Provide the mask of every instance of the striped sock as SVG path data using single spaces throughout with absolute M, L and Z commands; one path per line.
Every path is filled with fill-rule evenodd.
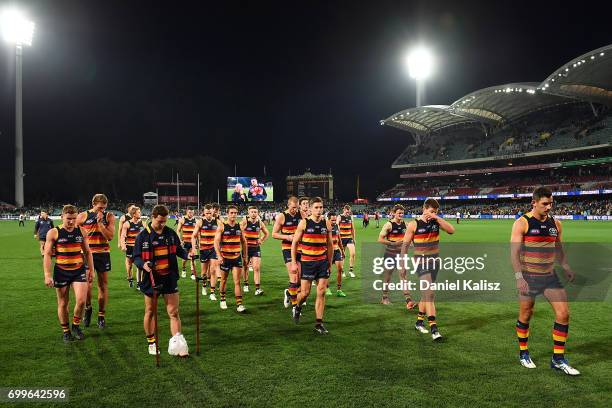
M 69 324 L 67 323 L 65 324 L 61 324 L 62 329 L 64 334 L 70 332 L 69 328 Z
M 319 325 L 323 323 L 323 319 L 318 319 L 317 317 L 316 322 L 316 324 Z
M 291 301 L 291 303 L 294 307 L 297 303 L 298 285 L 297 283 L 296 283 L 290 283 L 289 288 L 289 293 Z
M 98 317 L 105 317 L 105 311 L 99 311 L 98 313 Z
M 226 301 L 226 293 L 227 292 L 223 291 L 219 293 L 221 294 L 220 297 L 220 301 Z
M 73 320 L 72 322 L 73 326 L 78 326 L 80 324 L 81 320 L 81 318 L 79 316 L 75 315 L 73 316 Z
M 259 290 L 260 288 L 260 284 L 255 284 L 256 290 Z
M 210 286 L 210 290 L 211 294 L 214 294 L 215 292 L 215 286 L 211 284 Z
M 565 344 L 567 340 L 569 325 L 565 325 L 554 321 L 553 334 L 553 359 L 559 360 L 564 358 L 564 354 Z
M 423 326 L 424 324 L 424 320 L 426 315 L 424 312 L 420 312 L 419 310 L 417 317 L 416 325 Z
M 238 306 L 242 305 L 242 296 L 237 296 L 235 297 L 236 301 L 236 305 Z
M 153 334 L 151 334 L 146 336 L 148 345 L 151 345 L 155 343 L 155 335 Z
M 337 289 L 338 291 L 341 290 L 342 285 L 341 284 L 337 284 Z
M 528 345 L 529 327 L 529 323 L 524 323 L 517 319 L 516 326 L 516 331 L 518 339 L 520 352 L 521 356 L 528 353 Z
M 431 333 L 434 333 L 438 331 L 436 320 L 435 316 L 428 316 L 428 325 L 429 323 Z
M 249 283 L 246 279 L 243 283 L 244 286 L 249 286 Z

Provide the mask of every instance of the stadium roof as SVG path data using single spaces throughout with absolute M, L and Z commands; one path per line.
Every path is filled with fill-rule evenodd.
M 539 89 L 547 93 L 599 103 L 610 105 L 612 106 L 612 44 L 589 52 L 580 56 L 565 64 L 554 72 L 539 85 Z
M 475 123 L 475 121 L 467 117 L 456 114 L 450 111 L 446 105 L 430 105 L 416 108 L 407 109 L 397 113 L 386 119 L 381 121 L 381 125 L 387 125 L 412 132 L 419 135 L 426 135 L 443 129 L 450 126 L 465 124 Z
M 473 92 L 461 98 L 448 107 L 451 112 L 469 117 L 475 120 L 495 125 L 510 123 L 529 113 L 557 105 L 576 102 L 563 97 L 545 93 L 538 89 L 538 83 L 513 83 L 490 87 Z
M 594 102 L 612 105 L 612 44 L 589 52 L 569 62 L 550 75 L 544 82 L 513 83 L 485 88 L 471 93 L 461 98 L 450 105 L 435 105 L 406 109 L 380 121 L 381 125 L 387 125 L 411 132 L 420 137 L 453 126 L 463 124 L 486 124 L 497 126 L 511 123 L 530 113 L 559 105 L 580 102 Z

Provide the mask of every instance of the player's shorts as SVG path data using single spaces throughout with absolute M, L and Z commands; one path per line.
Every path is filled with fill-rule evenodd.
M 109 252 L 100 252 L 98 253 L 94 253 L 92 254 L 94 265 L 94 270 L 99 273 L 104 272 L 109 272 L 111 269 L 111 258 Z
M 352 238 L 341 238 L 341 240 L 343 247 L 345 247 L 349 244 L 354 244 L 354 242 Z
M 217 258 L 216 252 L 214 248 L 210 249 L 204 250 L 200 250 L 200 261 L 203 263 L 207 262 L 211 260 L 216 260 Z
M 548 274 L 536 274 L 523 272 L 523 277 L 526 281 L 529 286 L 529 292 L 528 297 L 534 298 L 539 295 L 543 294 L 546 289 L 560 289 L 565 288 L 555 272 Z
M 156 286 L 158 287 L 157 292 L 160 294 L 171 294 L 179 292 L 178 285 L 179 277 L 178 272 L 170 272 L 170 273 L 163 275 L 154 274 L 153 278 L 154 278 Z M 141 279 L 140 279 L 138 287 L 143 294 L 149 297 L 153 297 L 153 287 L 151 283 L 151 273 L 144 271 L 139 271 Z
M 39 241 L 42 242 L 46 242 L 46 237 L 40 237 L 39 235 Z
M 190 251 L 192 247 L 192 243 L 190 242 L 185 241 L 183 244 L 183 249 L 184 247 L 185 251 L 189 252 Z
M 75 270 L 65 270 L 61 268 L 55 264 L 53 274 L 54 288 L 60 288 L 70 286 L 74 282 L 87 282 L 86 269 L 84 265 L 80 268 Z
M 260 246 L 250 246 L 252 247 L 248 247 L 248 256 L 249 258 L 256 257 L 261 258 L 261 250 Z
M 325 260 L 313 261 L 301 262 L 301 279 L 311 281 L 321 279 L 328 279 L 330 275 L 329 264 L 327 259 L 323 259 Z
M 242 267 L 242 258 L 240 255 L 239 257 L 234 259 L 230 259 L 224 258 L 224 262 L 220 265 L 220 269 L 224 272 L 229 272 L 235 267 Z
M 285 264 L 292 262 L 291 251 L 290 249 L 283 249 L 282 251 L 283 257 Z M 298 251 L 296 254 L 296 262 L 298 262 L 298 264 L 301 260 L 301 253 Z
M 340 250 L 339 249 L 335 249 L 333 255 L 333 262 L 342 262 L 343 260 L 342 254 Z
M 125 254 L 126 258 L 130 258 L 130 260 L 133 256 L 133 251 L 134 247 L 132 246 L 126 246 L 126 250 Z
M 422 262 L 415 269 L 416 274 L 421 278 L 427 275 L 431 275 L 431 282 L 436 282 L 439 269 L 440 262 L 435 260 L 439 258 L 438 256 L 432 257 L 424 257 L 416 256 L 422 259 L 420 261 L 416 260 L 414 262 Z

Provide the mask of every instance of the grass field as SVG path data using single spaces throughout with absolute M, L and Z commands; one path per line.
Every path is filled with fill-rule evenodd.
M 429 336 L 417 335 L 412 327 L 416 312 L 406 310 L 401 302 L 387 306 L 363 303 L 358 259 L 357 279 L 345 279 L 346 298 L 328 298 L 325 320 L 331 335 L 318 338 L 312 331 L 314 319 L 313 302 L 306 306 L 302 322 L 296 326 L 282 305 L 282 290 L 288 281 L 277 241 L 269 240 L 263 247 L 263 297 L 254 297 L 252 291 L 244 297 L 248 313 L 240 315 L 233 310 L 233 295 L 228 291 L 229 310 L 221 311 L 216 303 L 202 299 L 202 354 L 182 361 L 165 353 L 169 336 L 168 318 L 160 312 L 161 368 L 154 368 L 154 358 L 148 355 L 142 326 L 143 298 L 126 284 L 123 257 L 113 240 L 110 298 L 107 310 L 107 328 L 103 332 L 93 326 L 85 330 L 86 340 L 66 345 L 62 343 L 54 291 L 44 287 L 41 261 L 30 221 L 24 229 L 9 221 L 0 223 L 1 272 L 0 299 L 2 341 L 0 347 L 1 374 L 0 387 L 63 387 L 69 390 L 71 406 L 196 406 L 200 407 L 305 406 L 359 407 L 364 406 L 564 406 L 612 406 L 612 333 L 612 304 L 608 302 L 577 302 L 571 305 L 572 313 L 567 351 L 570 362 L 584 374 L 572 379 L 548 368 L 552 345 L 550 332 L 554 318 L 549 306 L 540 300 L 532 321 L 529 347 L 538 368 L 530 371 L 518 365 L 518 348 L 514 328 L 517 310 L 516 302 L 475 303 L 455 302 L 438 305 L 438 322 L 446 341 L 434 344 Z M 458 242 L 508 242 L 511 221 L 474 221 L 460 223 L 454 236 L 442 238 Z M 612 223 L 566 221 L 564 233 L 566 241 L 612 243 Z M 195 346 L 195 300 L 193 280 L 180 280 L 182 328 L 193 353 Z M 379 231 L 371 226 L 366 231 L 357 226 L 358 244 L 374 241 Z

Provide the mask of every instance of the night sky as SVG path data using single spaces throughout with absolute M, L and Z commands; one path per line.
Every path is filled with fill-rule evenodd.
M 510 82 L 539 81 L 574 57 L 612 42 L 611 12 L 602 9 L 602 3 L 581 2 L 568 8 L 561 2 L 528 2 L 400 1 L 338 2 L 286 1 L 219 2 L 189 6 L 187 2 L 116 1 L 48 1 L 19 2 L 37 24 L 33 45 L 24 51 L 24 126 L 26 173 L 28 162 L 39 160 L 53 162 L 61 152 L 79 161 L 98 156 L 121 160 L 134 159 L 134 152 L 124 147 L 138 145 L 141 158 L 186 157 L 199 154 L 215 156 L 231 169 L 236 162 L 239 175 L 262 175 L 264 165 L 279 184 L 290 171 L 294 174 L 308 167 L 317 172 L 331 169 L 338 177 L 352 180 L 351 174 L 361 174 L 363 192 L 372 196 L 391 186 L 376 182 L 406 145 L 408 135 L 379 125 L 379 121 L 400 110 L 415 106 L 415 89 L 402 64 L 407 49 L 422 39 L 436 54 L 437 70 L 427 87 L 427 104 L 447 104 L 476 89 Z M 2 172 L 12 177 L 14 139 L 14 58 L 11 46 L 0 45 L 0 127 Z

